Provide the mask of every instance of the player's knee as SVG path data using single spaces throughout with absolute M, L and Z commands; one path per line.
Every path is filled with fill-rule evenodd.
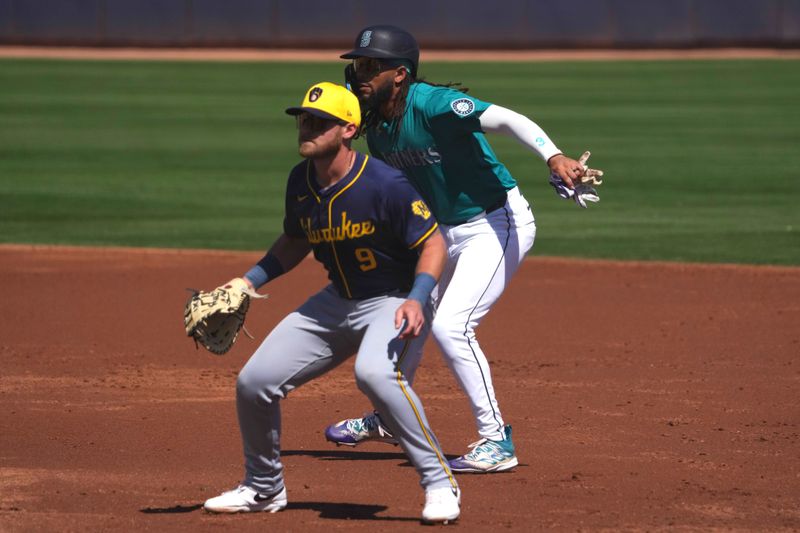
M 365 365 L 360 367 L 357 365 L 355 369 L 355 373 L 356 383 L 359 389 L 368 396 L 375 393 L 379 393 L 382 389 L 386 387 L 387 381 L 386 373 L 376 369 Z
M 260 391 L 250 373 L 244 369 L 238 374 L 236 385 L 236 393 L 237 399 L 247 401 L 255 401 L 257 398 Z
M 434 337 L 439 343 L 448 343 L 458 339 L 464 337 L 465 329 L 464 325 L 456 322 L 451 317 L 442 315 L 437 315 L 432 322 L 431 330 Z
M 249 402 L 266 401 L 267 403 L 271 402 L 275 395 L 269 393 L 273 389 L 270 385 L 268 377 L 254 371 L 249 367 L 246 366 L 238 375 L 236 385 L 236 395 L 238 401 Z
M 457 353 L 463 349 L 465 345 L 477 343 L 474 328 L 463 323 L 463 321 L 455 321 L 447 319 L 440 320 L 438 315 L 432 324 L 432 335 L 442 351 L 446 354 Z

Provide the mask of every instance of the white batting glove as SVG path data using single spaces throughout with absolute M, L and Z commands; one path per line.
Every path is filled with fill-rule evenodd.
M 582 208 L 587 208 L 586 202 L 591 202 L 596 203 L 600 201 L 600 199 L 595 188 L 583 183 L 578 185 L 577 185 L 573 191 L 573 200 Z
M 551 172 L 549 178 L 549 182 L 559 196 L 564 199 L 570 199 L 574 195 L 574 191 L 568 187 L 561 177 L 556 174 Z
M 595 188 L 586 183 L 578 184 L 574 189 L 570 189 L 565 183 L 557 174 L 551 173 L 549 179 L 551 185 L 559 196 L 564 199 L 572 199 L 576 204 L 582 208 L 587 208 L 587 202 L 598 203 L 600 199 Z

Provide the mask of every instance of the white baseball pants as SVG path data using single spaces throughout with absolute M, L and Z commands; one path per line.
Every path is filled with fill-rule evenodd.
M 493 387 L 488 361 L 475 336 L 475 329 L 501 295 L 534 242 L 536 231 L 534 216 L 527 201 L 516 187 L 509 191 L 506 204 L 502 207 L 457 226 L 442 225 L 441 229 L 448 246 L 448 261 L 434 295 L 436 310 L 432 331 L 446 361 L 469 400 L 480 436 L 494 440 L 504 440 L 504 423 Z

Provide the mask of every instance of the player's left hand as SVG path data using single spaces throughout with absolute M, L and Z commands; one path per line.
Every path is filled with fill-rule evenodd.
M 395 316 L 395 329 L 402 329 L 398 337 L 402 340 L 417 337 L 420 333 L 425 322 L 424 316 L 421 304 L 417 300 L 411 299 L 407 299 L 397 310 Z
M 184 311 L 184 324 L 187 335 L 195 340 L 196 344 L 201 345 L 213 353 L 220 355 L 228 352 L 236 340 L 240 329 L 244 329 L 246 334 L 252 338 L 244 327 L 244 322 L 250 303 L 250 298 L 262 299 L 267 297 L 254 292 L 251 282 L 245 278 L 236 278 L 209 292 L 190 290 L 193 294 L 186 303 Z

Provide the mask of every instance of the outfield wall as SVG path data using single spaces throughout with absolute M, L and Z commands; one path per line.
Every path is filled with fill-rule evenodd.
M 390 22 L 413 31 L 423 46 L 431 48 L 592 48 L 745 46 L 800 47 L 800 0 L 405 0 L 401 2 L 358 0 L 99 0 L 0 0 L 0 44 L 103 46 L 260 47 L 348 47 L 359 29 L 369 24 Z

